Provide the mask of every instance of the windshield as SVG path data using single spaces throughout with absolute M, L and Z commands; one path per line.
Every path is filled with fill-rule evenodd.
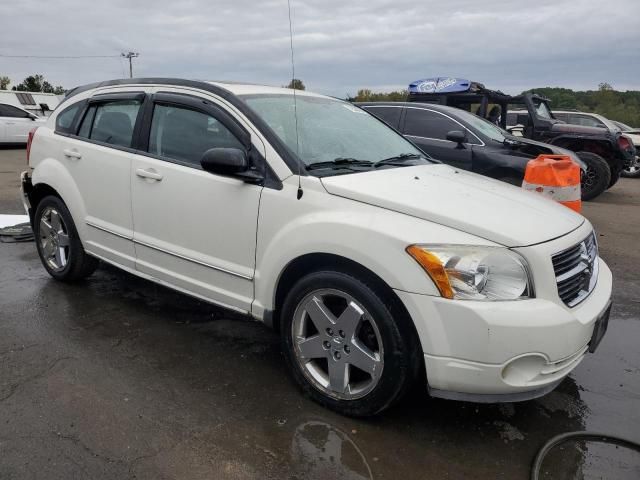
M 291 150 L 307 165 L 322 162 L 331 162 L 337 159 L 353 159 L 371 162 L 376 162 L 402 155 L 413 155 L 428 158 L 402 136 L 371 115 L 349 103 L 335 99 L 305 95 L 297 95 L 297 112 L 298 136 L 296 140 L 296 124 L 293 95 L 288 94 L 243 95 L 241 98 L 258 114 Z
M 595 114 L 597 115 L 593 115 L 600 120 L 606 127 L 608 129 L 613 132 L 614 131 L 621 131 L 621 127 L 617 125 L 616 124 L 616 123 L 610 120 L 605 117 Z
M 622 131 L 628 131 L 633 130 L 632 127 L 628 126 L 628 125 L 621 122 L 615 121 L 612 122 L 619 127 Z
M 463 110 L 456 110 L 455 114 L 462 120 L 467 122 L 472 128 L 479 131 L 486 136 L 494 140 L 502 143 L 505 139 L 505 134 L 508 133 L 499 127 L 483 118 Z

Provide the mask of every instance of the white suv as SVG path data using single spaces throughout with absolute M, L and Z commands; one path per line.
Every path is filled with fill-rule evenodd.
M 44 267 L 56 280 L 73 281 L 90 274 L 102 259 L 134 274 L 185 293 L 248 315 L 277 329 L 293 376 L 303 390 L 321 404 L 350 415 L 372 415 L 390 406 L 425 372 L 431 396 L 485 402 L 526 400 L 549 392 L 598 344 L 607 326 L 612 286 L 611 272 L 599 257 L 591 223 L 568 208 L 521 189 L 435 162 L 375 117 L 346 102 L 306 92 L 261 86 L 160 79 L 136 79 L 90 85 L 73 90 L 44 126 L 33 133 L 28 156 L 31 171 L 23 173 L 23 192 Z

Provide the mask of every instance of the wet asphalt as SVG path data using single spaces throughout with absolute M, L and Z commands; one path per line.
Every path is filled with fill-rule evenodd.
M 357 479 L 526 479 L 536 452 L 548 438 L 568 430 L 597 430 L 640 440 L 640 248 L 640 179 L 625 179 L 583 209 L 598 231 L 601 254 L 615 273 L 614 304 L 608 332 L 596 353 L 588 356 L 555 391 L 538 400 L 514 404 L 486 405 L 430 399 L 420 385 L 398 406 L 376 418 L 361 420 L 342 417 L 326 410 L 302 396 L 287 373 L 276 334 L 262 325 L 105 266 L 83 283 L 68 285 L 53 281 L 41 266 L 33 243 L 0 244 L 0 480 L 9 479 L 329 479 L 334 478 Z M 544 478 L 640 478 L 640 453 L 595 443 L 578 443 L 555 449 L 544 464 Z M 23 213 L 18 194 L 18 172 L 25 168 L 24 149 L 0 149 L 0 213 Z

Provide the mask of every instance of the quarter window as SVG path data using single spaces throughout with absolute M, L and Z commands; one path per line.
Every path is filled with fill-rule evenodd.
M 464 128 L 460 125 L 441 114 L 428 110 L 412 108 L 407 108 L 404 132 L 406 135 L 423 137 L 444 140 L 446 140 L 447 133 L 453 130 L 464 131 Z
M 79 102 L 72 105 L 67 108 L 57 115 L 56 120 L 56 124 L 55 131 L 63 133 L 72 133 L 71 131 L 73 124 L 74 119 L 79 110 L 79 109 L 83 102 Z
M 195 110 L 168 105 L 157 104 L 154 109 L 151 126 L 149 144 L 149 152 L 156 155 L 173 159 L 195 166 L 200 166 L 200 161 L 204 153 L 211 148 L 244 148 L 242 144 L 225 126 L 212 116 Z

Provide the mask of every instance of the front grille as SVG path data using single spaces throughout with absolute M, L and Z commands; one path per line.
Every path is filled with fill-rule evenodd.
M 591 233 L 585 240 L 570 248 L 552 256 L 552 260 L 557 282 L 558 293 L 563 302 L 569 307 L 573 307 L 585 299 L 591 292 L 595 286 L 598 275 L 598 249 L 595 234 Z

